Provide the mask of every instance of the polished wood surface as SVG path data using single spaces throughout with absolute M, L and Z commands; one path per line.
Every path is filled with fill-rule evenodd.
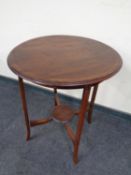
M 88 38 L 73 36 L 68 36 L 49 36 L 33 39 L 25 42 L 19 45 L 12 50 L 8 57 L 8 64 L 12 71 L 16 73 L 20 77 L 31 81 L 38 84 L 50 87 L 65 88 L 80 88 L 86 85 L 95 84 L 100 82 L 110 77 L 116 73 L 120 68 L 122 64 L 122 61 L 119 54 L 112 48 L 100 42 Z
M 29 140 L 31 133 L 31 127 L 39 125 L 46 124 L 54 120 L 56 120 L 63 123 L 69 137 L 73 143 L 74 148 L 73 153 L 73 160 L 75 164 L 78 162 L 78 153 L 85 117 L 86 112 L 88 112 L 88 116 L 87 120 L 90 124 L 92 120 L 92 115 L 94 103 L 99 83 L 115 74 L 121 68 L 122 62 L 119 54 L 115 50 L 108 46 L 100 42 L 90 39 L 81 37 L 71 36 L 48 36 L 27 41 L 21 44 L 12 50 L 8 57 L 8 64 L 12 71 L 18 75 L 20 91 L 24 116 L 26 127 L 26 139 Z M 54 109 L 51 116 L 43 119 L 30 120 L 28 113 L 24 86 L 23 79 L 26 79 L 38 84 L 54 88 Z M 83 88 L 83 94 L 80 109 L 76 110 L 72 109 L 69 105 L 61 104 L 57 91 L 58 87 L 59 89 L 63 89 Z M 78 115 L 78 120 L 76 128 L 76 132 L 74 132 L 69 123 L 74 115 Z
M 74 112 L 72 108 L 69 107 L 71 106 L 65 105 L 57 105 L 54 109 L 53 114 L 52 114 L 55 119 L 58 120 L 62 122 L 66 122 L 71 120 L 74 114 Z

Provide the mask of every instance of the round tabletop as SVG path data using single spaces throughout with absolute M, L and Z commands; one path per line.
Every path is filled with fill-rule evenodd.
M 8 57 L 8 64 L 11 70 L 20 77 L 26 79 L 43 86 L 61 88 L 80 88 L 88 85 L 92 85 L 100 82 L 110 77 L 120 70 L 122 65 L 122 61 L 120 55 L 112 48 L 105 44 L 95 40 L 87 38 L 75 36 L 58 35 L 56 36 L 47 36 L 33 39 L 25 42 L 19 45 L 12 50 Z

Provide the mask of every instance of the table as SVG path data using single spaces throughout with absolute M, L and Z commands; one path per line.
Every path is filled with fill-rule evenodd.
M 74 146 L 73 159 L 74 163 L 78 163 L 78 151 L 84 122 L 85 118 L 85 113 L 88 112 L 87 122 L 91 123 L 92 119 L 92 115 L 94 103 L 98 87 L 101 82 L 109 78 L 119 71 L 122 65 L 122 60 L 119 54 L 112 48 L 105 44 L 95 40 L 83 37 L 76 36 L 60 35 L 54 35 L 52 36 L 46 36 L 33 39 L 27 41 L 15 47 L 10 53 L 8 57 L 8 64 L 10 68 L 18 77 L 24 115 L 27 133 L 26 139 L 29 140 L 31 133 L 31 127 L 47 123 L 53 121 L 53 119 L 61 122 L 65 128 L 69 137 L 72 141 Z M 35 120 L 30 120 L 28 114 L 24 84 L 23 79 L 25 79 L 42 86 L 49 87 L 54 89 L 54 108 L 51 116 L 46 118 Z M 79 87 L 83 89 L 82 101 L 81 102 L 80 109 L 76 111 L 69 106 L 65 104 L 61 104 L 60 100 L 58 96 L 57 89 L 79 89 Z M 78 116 L 78 120 L 77 129 L 75 134 L 70 126 L 70 122 L 74 114 Z

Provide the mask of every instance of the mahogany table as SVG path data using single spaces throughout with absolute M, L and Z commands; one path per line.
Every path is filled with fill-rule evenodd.
M 98 41 L 91 39 L 82 37 L 74 36 L 58 35 L 56 36 L 47 36 L 33 39 L 25 42 L 19 45 L 12 50 L 8 57 L 8 64 L 10 68 L 14 73 L 18 75 L 19 80 L 19 84 L 22 102 L 27 133 L 26 139 L 29 140 L 30 138 L 30 128 L 37 125 L 45 124 L 53 120 L 53 119 L 58 120 L 62 123 L 66 130 L 69 137 L 72 141 L 74 146 L 73 159 L 74 163 L 78 163 L 78 150 L 84 122 L 86 110 L 88 113 L 88 118 L 87 116 L 88 123 L 91 123 L 92 113 L 95 99 L 99 83 L 109 78 L 119 71 L 122 65 L 122 61 L 120 55 L 112 48 Z M 54 109 L 51 117 L 35 120 L 30 120 L 28 114 L 23 79 L 25 79 L 37 84 L 48 87 L 54 88 Z M 57 89 L 77 89 L 82 87 L 83 93 L 81 105 L 79 110 L 77 111 L 74 110 L 69 106 L 65 104 L 61 104 L 57 93 Z M 78 121 L 76 133 L 75 134 L 69 125 L 72 118 L 74 114 L 78 116 Z

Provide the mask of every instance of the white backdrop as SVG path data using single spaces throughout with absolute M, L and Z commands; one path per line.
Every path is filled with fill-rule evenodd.
M 129 0 L 27 0 L 0 0 L 0 74 L 8 77 L 17 78 L 9 69 L 6 64 L 8 52 L 15 46 L 23 41 L 34 37 L 47 35 L 58 34 L 63 34 L 78 35 L 93 38 L 102 41 L 116 49 L 119 52 L 123 59 L 124 65 L 120 72 L 112 78 L 106 81 L 100 85 L 99 92 L 96 101 L 99 104 L 113 108 L 123 111 L 131 113 L 131 1 Z M 61 91 L 64 93 L 80 98 L 81 96 L 81 90 L 76 90 L 74 91 Z

